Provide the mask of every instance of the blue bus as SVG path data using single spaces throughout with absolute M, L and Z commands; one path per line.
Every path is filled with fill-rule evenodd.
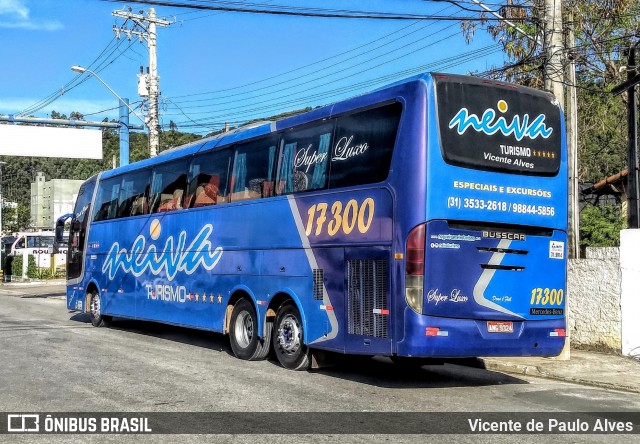
M 101 173 L 87 180 L 80 190 L 69 232 L 67 308 L 89 313 L 94 326 L 106 325 L 115 317 L 153 321 L 228 334 L 233 354 L 242 359 L 261 360 L 272 352 L 286 369 L 308 369 L 314 351 L 388 356 L 393 359 L 495 356 L 558 356 L 565 342 L 567 195 L 567 155 L 563 115 L 556 99 L 549 92 L 461 75 L 424 74 L 375 91 L 274 122 L 255 124 L 171 150 L 146 160 Z

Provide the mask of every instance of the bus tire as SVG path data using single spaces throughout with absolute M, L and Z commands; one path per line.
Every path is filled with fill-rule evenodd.
M 112 316 L 103 315 L 101 312 L 101 300 L 100 295 L 98 291 L 95 290 L 90 293 L 89 304 L 89 312 L 91 320 L 92 325 L 96 327 L 107 327 L 111 324 Z
M 304 343 L 304 334 L 302 320 L 299 311 L 296 306 L 292 301 L 288 301 L 281 305 L 277 312 L 273 332 L 273 346 L 276 357 L 283 367 L 292 370 L 305 370 L 309 368 L 310 364 L 310 352 L 308 348 Z
M 258 325 L 256 312 L 252 304 L 245 299 L 241 299 L 235 305 L 231 314 L 229 335 L 231 347 L 234 355 L 238 358 L 245 360 L 262 360 L 268 355 L 270 347 L 271 329 L 271 323 L 267 323 L 267 333 L 263 339 L 260 339 L 257 329 Z

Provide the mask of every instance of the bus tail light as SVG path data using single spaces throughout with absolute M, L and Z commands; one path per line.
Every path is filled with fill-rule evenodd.
M 443 336 L 445 337 L 449 335 L 449 332 L 445 330 L 441 330 L 439 327 L 426 327 L 425 331 L 425 335 L 431 337 Z
M 407 239 L 406 256 L 405 297 L 408 305 L 417 313 L 422 314 L 423 302 L 425 244 L 425 238 L 426 224 L 421 224 L 414 228 L 409 234 Z

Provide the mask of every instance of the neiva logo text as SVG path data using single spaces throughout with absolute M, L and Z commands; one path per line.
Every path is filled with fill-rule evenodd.
M 181 231 L 176 242 L 173 236 L 169 236 L 159 252 L 155 244 L 147 244 L 147 237 L 142 234 L 135 239 L 129 251 L 125 248 L 121 248 L 117 241 L 113 244 L 102 267 L 103 272 L 108 272 L 109 278 L 113 280 L 119 268 L 138 277 L 147 272 L 156 275 L 165 274 L 167 280 L 172 281 L 178 272 L 193 274 L 200 266 L 209 271 L 215 268 L 222 256 L 223 252 L 222 246 L 214 248 L 209 238 L 213 230 L 212 224 L 205 224 L 187 247 L 187 231 Z M 150 227 L 150 238 L 156 241 L 160 233 L 160 225 L 158 220 L 154 220 Z
M 470 128 L 478 132 L 484 133 L 488 135 L 492 135 L 498 132 L 505 136 L 513 136 L 517 141 L 521 141 L 525 137 L 533 140 L 540 136 L 545 139 L 549 137 L 553 132 L 553 128 L 548 128 L 545 123 L 546 118 L 545 114 L 540 114 L 532 120 L 527 113 L 523 116 L 515 115 L 509 123 L 503 115 L 498 117 L 498 113 L 492 108 L 487 108 L 483 113 L 481 117 L 475 114 L 469 112 L 467 108 L 461 108 L 448 124 L 450 129 L 457 127 L 458 134 L 462 135 Z M 505 100 L 500 100 L 497 105 L 498 112 L 505 113 L 509 107 Z

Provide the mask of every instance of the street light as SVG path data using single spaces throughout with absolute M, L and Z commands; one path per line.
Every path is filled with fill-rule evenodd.
M 124 107 L 125 107 L 148 127 L 148 126 L 144 119 L 137 114 L 130 106 L 127 99 L 123 99 L 92 70 L 77 65 L 71 67 L 71 70 L 75 72 L 82 73 L 88 72 L 95 77 L 119 100 L 120 106 L 119 120 L 120 128 L 120 167 L 129 164 L 129 116 Z
M 106 83 L 93 71 L 90 69 L 75 65 L 71 67 L 71 70 L 75 72 L 82 73 L 88 72 L 99 80 L 117 99 L 127 107 L 132 114 L 133 114 L 147 126 L 146 121 L 135 112 L 126 101 L 122 98 Z

